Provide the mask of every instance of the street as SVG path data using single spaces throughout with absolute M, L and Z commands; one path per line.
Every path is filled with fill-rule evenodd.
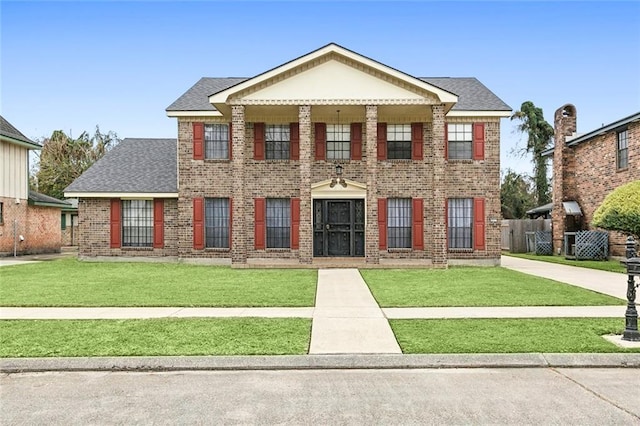
M 493 368 L 467 369 L 344 370 L 240 371 L 130 372 L 62 372 L 7 374 L 1 375 L 0 416 L 2 425 L 27 424 L 538 424 L 622 425 L 640 423 L 640 369 L 612 369 Z

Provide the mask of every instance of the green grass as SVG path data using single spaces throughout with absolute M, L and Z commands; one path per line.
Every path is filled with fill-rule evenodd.
M 7 306 L 198 306 L 223 307 L 302 307 L 314 305 L 317 277 L 317 272 L 312 270 L 232 269 L 228 267 L 191 265 L 168 263 L 97 263 L 83 262 L 73 259 L 58 260 L 17 266 L 0 267 L 0 305 Z
M 616 352 L 640 352 L 640 349 L 623 349 L 605 340 L 601 335 L 612 334 L 622 334 L 624 327 L 624 319 L 594 318 L 546 318 L 544 319 L 499 319 L 391 320 L 390 323 L 403 352 L 408 354 L 431 353 L 589 353 Z
M 503 255 L 526 259 L 546 262 L 566 265 L 587 268 L 611 272 L 626 273 L 625 267 L 621 265 L 620 261 L 612 260 L 601 261 L 591 260 L 572 260 L 566 259 L 562 256 L 545 256 L 526 253 L 515 253 L 503 252 Z
M 130 320 L 0 320 L 0 357 L 67 357 L 90 356 L 158 356 L 215 355 L 259 355 L 306 354 L 309 348 L 311 319 L 218 318 L 214 319 L 154 319 Z
M 362 270 L 361 274 L 381 307 L 414 307 L 491 306 L 582 306 L 617 305 L 625 303 L 620 299 L 550 280 L 533 276 L 503 268 L 469 267 L 442 269 L 382 270 L 380 269 Z

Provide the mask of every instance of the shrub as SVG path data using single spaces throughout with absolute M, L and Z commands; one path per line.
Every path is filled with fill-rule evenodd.
M 640 236 L 640 180 L 620 186 L 607 195 L 603 202 L 594 213 L 592 224 L 597 227 L 609 230 L 620 231 L 624 233 L 631 234 L 638 240 Z

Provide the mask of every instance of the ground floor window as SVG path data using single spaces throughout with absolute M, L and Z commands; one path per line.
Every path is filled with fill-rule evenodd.
M 229 248 L 230 226 L 230 204 L 228 198 L 207 198 L 205 201 L 205 248 Z
M 152 247 L 153 243 L 153 200 L 122 200 L 122 247 Z
M 271 198 L 266 200 L 266 225 L 267 235 L 266 248 L 290 248 L 291 210 L 291 200 L 287 198 Z
M 388 248 L 411 248 L 411 222 L 412 216 L 411 199 L 399 199 L 389 198 L 387 201 L 387 221 L 388 243 Z
M 473 210 L 473 199 L 469 198 L 461 198 L 457 199 L 448 199 L 448 241 L 450 249 L 472 249 Z

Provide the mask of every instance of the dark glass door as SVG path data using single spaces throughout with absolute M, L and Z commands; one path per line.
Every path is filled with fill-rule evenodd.
M 335 257 L 364 256 L 364 200 L 358 199 L 356 200 L 314 200 L 314 256 L 330 256 Z

